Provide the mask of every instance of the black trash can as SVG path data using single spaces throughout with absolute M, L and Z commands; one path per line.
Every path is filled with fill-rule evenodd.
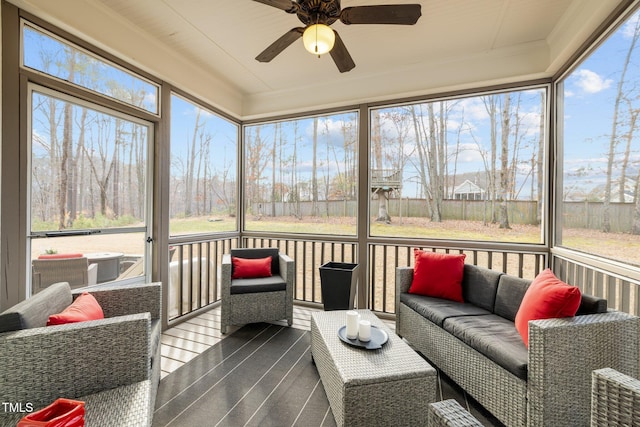
M 355 297 L 357 280 L 358 264 L 335 262 L 329 262 L 319 267 L 321 283 L 322 298 L 325 311 L 336 310 L 346 310 L 353 309 Z

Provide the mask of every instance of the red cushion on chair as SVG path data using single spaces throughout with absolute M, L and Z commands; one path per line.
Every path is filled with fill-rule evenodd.
M 418 249 L 414 249 L 415 264 L 413 280 L 409 289 L 409 293 L 441 298 L 459 302 L 463 302 L 462 291 L 462 281 L 464 269 L 465 254 L 446 254 L 422 251 Z
M 267 277 L 272 277 L 271 269 L 272 257 L 269 256 L 265 258 L 258 258 L 254 259 L 246 258 L 232 257 L 233 270 L 232 279 L 254 278 Z
M 64 259 L 75 258 L 79 258 L 83 257 L 83 254 L 77 253 L 70 253 L 68 254 L 46 254 L 38 256 L 38 259 L 44 259 L 42 260 L 51 259 Z
M 524 344 L 528 346 L 528 321 L 533 320 L 555 318 L 571 317 L 575 315 L 579 307 L 581 300 L 581 293 L 578 287 L 571 286 L 557 278 L 551 270 L 547 268 L 536 277 L 530 285 L 525 294 L 519 308 L 515 318 L 515 324 L 516 328 L 524 340 Z
M 103 319 L 104 315 L 103 310 L 93 295 L 85 292 L 76 298 L 74 302 L 63 311 L 61 313 L 50 315 L 47 322 L 47 326 L 58 325 L 93 320 Z

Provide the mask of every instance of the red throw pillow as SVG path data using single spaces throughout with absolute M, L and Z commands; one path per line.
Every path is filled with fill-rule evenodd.
M 463 302 L 462 291 L 462 281 L 466 254 L 446 254 L 430 252 L 426 252 L 418 249 L 414 249 L 415 264 L 413 280 L 409 289 L 409 293 L 441 298 L 459 302 Z
M 38 259 L 44 260 L 49 259 L 62 259 L 79 258 L 83 257 L 83 254 L 79 253 L 69 253 L 67 254 L 46 254 L 40 255 L 39 254 Z
M 524 296 L 515 318 L 515 326 L 528 348 L 528 321 L 533 320 L 555 318 L 571 317 L 575 315 L 579 307 L 581 300 L 581 294 L 579 288 L 571 286 L 557 278 L 550 269 L 545 269 L 531 283 Z
M 50 315 L 47 322 L 47 326 L 64 324 L 69 323 L 73 323 L 91 320 L 103 319 L 104 315 L 103 310 L 93 295 L 85 292 L 76 298 L 74 302 L 63 311 L 61 313 Z
M 246 258 L 232 257 L 233 270 L 232 279 L 256 278 L 272 276 L 271 270 L 272 256 L 269 256 L 265 258 L 258 258 L 254 259 Z

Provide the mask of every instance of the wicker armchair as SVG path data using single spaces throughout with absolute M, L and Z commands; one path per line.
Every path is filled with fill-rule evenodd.
M 250 249 L 232 249 L 230 254 L 223 255 L 221 277 L 222 286 L 221 307 L 221 333 L 226 334 L 229 325 L 235 325 L 286 319 L 290 327 L 293 321 L 293 297 L 295 270 L 295 262 L 285 254 L 279 252 L 277 248 L 252 248 Z M 267 257 L 272 255 L 272 262 L 271 269 L 272 277 L 252 279 L 232 279 L 232 262 L 231 257 L 248 258 L 254 259 Z M 279 290 L 272 290 L 275 286 Z
M 36 259 L 32 260 L 32 284 L 33 294 L 38 292 L 54 283 L 63 282 L 68 282 L 72 289 L 87 286 L 91 286 L 96 284 L 97 280 L 97 264 L 89 264 L 87 257 L 81 257 L 77 258 L 49 259 Z
M 91 292 L 103 309 L 105 319 L 54 326 L 44 326 L 49 312 L 57 313 L 85 289 L 71 292 L 67 283 L 57 283 L 0 314 L 0 330 L 7 331 L 0 333 L 0 365 L 6 368 L 0 380 L 0 394 L 5 402 L 30 403 L 36 411 L 60 397 L 85 400 L 87 425 L 113 425 L 150 426 L 160 375 L 160 320 L 161 283 L 97 288 L 91 288 Z M 13 425 L 25 414 L 0 412 L 0 425 Z
M 610 368 L 603 368 L 592 372 L 591 427 L 640 426 L 640 380 L 636 379 Z

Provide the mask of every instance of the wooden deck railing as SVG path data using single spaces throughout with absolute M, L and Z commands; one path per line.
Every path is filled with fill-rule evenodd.
M 607 299 L 609 308 L 629 313 L 635 315 L 640 315 L 640 281 L 632 279 L 627 275 L 599 267 L 597 262 L 587 263 L 577 257 L 571 258 L 567 256 L 553 255 L 553 266 L 555 274 L 562 280 L 572 285 L 579 287 L 583 293 Z M 614 263 L 607 263 L 606 267 L 612 267 Z
M 322 299 L 319 266 L 332 261 L 363 264 L 357 260 L 358 243 L 356 238 L 344 238 L 340 241 L 322 236 L 312 239 L 307 237 L 249 236 L 245 234 L 242 238 L 229 236 L 199 241 L 171 242 L 174 249 L 169 268 L 169 291 L 168 320 L 173 321 L 216 302 L 220 299 L 220 268 L 222 255 L 234 247 L 277 247 L 296 261 L 296 277 L 295 300 L 320 306 Z M 586 262 L 578 257 L 573 258 L 554 254 L 552 266 L 559 278 L 580 288 L 584 293 L 606 298 L 611 308 L 640 316 L 640 280 L 635 280 L 622 273 L 604 268 L 612 266 L 610 262 Z M 378 242 L 368 242 L 366 269 L 367 308 L 381 313 L 394 314 L 395 288 L 395 267 L 413 265 L 413 254 L 414 244 L 389 242 L 377 238 Z M 514 247 L 495 249 L 427 246 L 420 249 L 446 253 L 466 253 L 466 262 L 520 277 L 532 279 L 546 266 L 548 255 L 542 247 L 538 250 L 534 246 L 518 252 Z
M 356 238 L 344 238 L 340 241 L 322 236 L 312 239 L 307 237 L 251 236 L 245 234 L 239 243 L 239 237 L 223 237 L 200 241 L 171 242 L 176 249 L 170 263 L 169 299 L 168 320 L 174 321 L 194 311 L 199 310 L 219 300 L 220 267 L 222 255 L 234 247 L 277 247 L 296 261 L 296 277 L 295 300 L 318 305 L 322 304 L 321 284 L 319 266 L 331 261 L 362 264 L 357 259 L 358 243 Z M 368 243 L 368 255 L 366 265 L 367 307 L 375 311 L 392 315 L 395 310 L 395 267 L 413 265 L 413 244 L 401 244 L 381 241 Z M 467 255 L 466 262 L 526 278 L 533 278 L 545 267 L 547 254 L 542 250 L 517 251 L 512 249 L 475 249 L 463 248 L 421 247 L 421 249 L 447 253 L 463 253 Z

